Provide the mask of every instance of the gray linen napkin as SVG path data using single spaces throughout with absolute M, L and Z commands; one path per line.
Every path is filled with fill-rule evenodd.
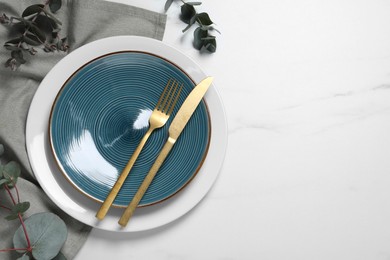
M 67 54 L 62 52 L 50 53 L 44 53 L 41 49 L 33 58 L 26 54 L 27 63 L 21 66 L 17 71 L 13 72 L 2 65 L 10 56 L 10 52 L 0 46 L 0 143 L 4 144 L 6 152 L 2 159 L 8 161 L 13 160 L 19 162 L 22 167 L 22 178 L 19 179 L 18 184 L 22 201 L 27 200 L 31 203 L 31 207 L 27 212 L 26 217 L 34 213 L 50 211 L 56 213 L 66 222 L 68 229 L 68 239 L 62 250 L 67 259 L 72 259 L 86 240 L 91 228 L 73 219 L 55 206 L 41 190 L 31 170 L 26 152 L 25 137 L 25 127 L 28 110 L 32 98 L 41 81 L 53 66 Z M 71 51 L 87 43 L 101 38 L 118 35 L 136 35 L 150 37 L 161 40 L 164 33 L 166 19 L 165 15 L 135 7 L 126 5 L 95 0 L 63 0 L 62 7 L 56 15 L 63 24 L 60 36 L 67 36 Z M 12 239 L 14 232 L 19 225 L 18 221 L 6 221 L 3 216 L 7 213 L 0 209 L 0 249 L 12 247 Z M 41 4 L 44 0 L 1 0 L 0 5 L 0 15 L 4 13 L 15 16 L 20 15 L 26 7 L 34 3 Z M 9 30 L 6 26 L 0 24 L 0 41 L 1 45 L 6 41 L 10 39 Z M 0 259 L 15 259 L 16 253 L 0 253 Z M 0 200 L 4 203 L 7 196 L 0 192 Z

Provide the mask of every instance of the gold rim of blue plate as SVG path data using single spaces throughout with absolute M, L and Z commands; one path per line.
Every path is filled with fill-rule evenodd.
M 187 73 L 171 61 L 152 53 L 131 50 L 109 53 L 88 62 L 71 75 L 58 92 L 50 113 L 49 126 L 50 145 L 56 162 L 65 178 L 80 192 L 98 202 L 104 201 L 114 183 L 148 128 L 149 116 L 169 79 L 173 78 L 183 83 L 183 89 L 176 106 L 166 125 L 162 128 L 155 130 L 144 147 L 114 202 L 113 207 L 126 207 L 131 200 L 156 158 L 168 136 L 168 128 L 180 106 L 196 84 Z M 168 199 L 184 188 L 197 174 L 207 155 L 211 133 L 210 117 L 206 102 L 202 100 L 138 206 L 140 207 L 152 205 Z

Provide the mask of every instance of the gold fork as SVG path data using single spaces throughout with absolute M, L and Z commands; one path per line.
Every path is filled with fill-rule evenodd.
M 129 160 L 126 166 L 120 175 L 110 192 L 97 213 L 96 216 L 100 221 L 104 218 L 128 175 L 137 158 L 145 144 L 151 134 L 155 129 L 163 127 L 168 120 L 178 100 L 183 84 L 179 88 L 179 83 L 175 80 L 169 79 L 149 119 L 149 128 L 140 142 L 138 146 Z

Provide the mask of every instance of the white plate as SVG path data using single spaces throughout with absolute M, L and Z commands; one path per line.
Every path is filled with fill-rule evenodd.
M 48 126 L 51 107 L 58 92 L 67 79 L 79 68 L 93 59 L 102 55 L 118 51 L 142 51 L 152 53 L 165 58 L 184 70 L 195 82 L 199 82 L 207 76 L 195 62 L 174 48 L 154 39 L 134 36 L 120 36 L 102 39 L 85 45 L 74 51 L 61 60 L 46 76 L 39 87 L 32 101 L 28 115 L 26 130 L 26 144 L 28 154 L 33 171 L 42 188 L 55 204 L 71 216 L 80 221 L 93 227 L 105 230 L 124 232 L 131 232 L 147 230 L 162 226 L 175 220 L 187 213 L 205 196 L 215 181 L 222 165 L 227 145 L 227 122 L 222 102 L 214 84 L 210 88 L 205 97 L 211 119 L 211 136 L 208 154 L 198 174 L 186 188 L 170 199 L 155 205 L 138 209 L 126 228 L 122 228 L 116 223 L 124 209 L 111 209 L 103 221 L 98 221 L 95 216 L 100 204 L 87 198 L 77 191 L 64 178 L 55 162 L 49 145 Z

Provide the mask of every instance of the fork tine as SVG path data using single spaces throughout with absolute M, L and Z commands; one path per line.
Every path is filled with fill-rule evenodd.
M 167 107 L 168 106 L 173 95 L 176 90 L 177 84 L 175 80 L 172 80 L 172 83 L 167 94 L 165 99 L 163 101 L 161 105 L 161 109 L 160 110 L 161 112 L 166 113 Z
M 165 98 L 166 94 L 169 89 L 169 87 L 171 84 L 172 79 L 169 79 L 159 99 L 155 107 L 156 109 L 161 110 L 159 109 L 162 103 Z
M 183 87 L 183 84 L 181 84 L 181 85 L 177 92 L 173 101 L 171 102 L 170 107 L 167 113 L 165 114 L 169 115 L 171 114 L 177 102 Z M 178 87 L 178 84 L 177 85 Z
M 166 99 L 165 102 L 164 106 L 162 110 L 163 113 L 167 114 L 167 110 L 168 111 L 173 98 L 175 97 L 175 93 L 179 84 L 176 80 L 173 80 L 172 88 L 170 89 L 169 94 Z

